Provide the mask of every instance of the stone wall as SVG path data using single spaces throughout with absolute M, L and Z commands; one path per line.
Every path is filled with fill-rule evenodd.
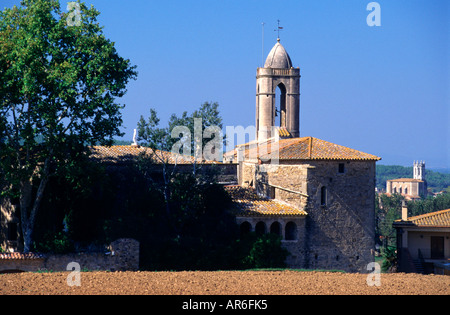
M 308 192 L 309 198 L 306 210 L 308 214 L 306 221 L 304 254 L 308 257 L 306 267 L 330 269 L 340 269 L 353 272 L 366 270 L 367 264 L 373 261 L 372 250 L 374 249 L 375 219 L 374 201 L 375 197 L 375 162 L 357 161 L 345 162 L 343 174 L 338 171 L 339 162 L 327 161 L 310 163 L 313 167 L 308 174 Z M 323 199 L 322 186 L 325 190 L 325 204 Z
M 256 188 L 258 192 L 268 197 L 284 201 L 296 206 L 300 209 L 305 209 L 307 202 L 307 177 L 309 165 L 307 164 L 280 164 L 276 165 L 266 164 L 256 165 L 256 172 L 255 176 Z
M 133 239 L 118 239 L 110 244 L 108 248 L 108 252 L 76 253 L 66 254 L 55 254 L 39 256 L 32 259 L 0 259 L 0 272 L 9 270 L 24 271 L 37 271 L 41 270 L 54 271 L 66 271 L 69 263 L 75 262 L 79 264 L 82 271 L 87 270 L 91 271 L 96 270 L 119 271 L 135 271 L 139 269 L 139 242 Z
M 373 257 L 375 226 L 375 210 L 374 206 L 375 192 L 375 161 L 291 161 L 286 164 L 283 160 L 280 165 L 261 164 L 256 166 L 244 165 L 243 173 L 245 178 L 249 179 L 254 178 L 258 192 L 264 194 L 268 197 L 282 200 L 299 207 L 308 213 L 303 225 L 299 225 L 298 241 L 287 244 L 293 258 L 289 262 L 289 266 L 295 268 L 322 269 L 337 269 L 352 272 L 365 272 L 368 264 L 373 261 Z

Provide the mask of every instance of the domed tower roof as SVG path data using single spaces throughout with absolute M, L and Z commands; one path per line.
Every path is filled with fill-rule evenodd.
M 289 69 L 292 67 L 292 63 L 290 58 L 284 47 L 280 44 L 280 40 L 278 37 L 277 42 L 270 52 L 267 58 L 265 63 L 264 68 L 274 68 Z

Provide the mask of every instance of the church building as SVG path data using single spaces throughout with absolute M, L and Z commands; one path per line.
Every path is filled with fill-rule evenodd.
M 208 164 L 212 167 L 219 167 L 227 179 L 222 182 L 230 182 L 229 178 L 237 179 L 234 185 L 226 184 L 225 188 L 234 201 L 232 210 L 242 233 L 275 233 L 281 237 L 283 246 L 290 252 L 286 262 L 288 267 L 294 268 L 340 270 L 351 272 L 367 272 L 367 265 L 374 261 L 373 252 L 375 245 L 375 174 L 376 162 L 381 159 L 376 156 L 310 136 L 300 135 L 300 68 L 295 68 L 289 55 L 279 39 L 268 55 L 264 67 L 257 69 L 256 86 L 255 140 L 238 146 L 231 151 L 224 154 L 224 163 L 214 161 Z M 137 157 L 145 150 L 136 144 L 131 146 L 93 147 L 91 159 L 117 167 L 135 162 Z M 11 203 L 0 204 L 0 246 L 17 251 L 18 241 L 18 219 Z M 168 163 L 177 163 L 177 157 L 166 151 Z M 191 168 L 193 161 L 186 161 L 184 165 L 178 165 L 178 169 Z
M 239 185 L 226 187 L 235 202 L 237 212 L 236 217 L 242 233 L 253 231 L 257 233 L 276 233 L 281 236 L 283 245 L 291 254 L 287 259 L 287 266 L 294 268 L 323 269 L 337 269 L 352 272 L 364 272 L 370 262 L 375 261 L 373 256 L 375 229 L 375 167 L 379 157 L 313 137 L 300 135 L 300 68 L 294 68 L 290 57 L 278 38 L 268 56 L 263 68 L 257 68 L 256 103 L 256 133 L 255 141 L 240 145 L 225 155 L 224 160 L 238 163 L 237 177 Z M 277 88 L 280 94 L 277 105 Z M 275 124 L 279 114 L 279 124 Z
M 413 178 L 401 178 L 397 179 L 387 180 L 386 185 L 386 193 L 390 195 L 393 194 L 399 194 L 403 196 L 408 200 L 415 200 L 420 199 L 427 196 L 427 183 L 425 179 L 425 161 L 414 161 L 413 168 Z

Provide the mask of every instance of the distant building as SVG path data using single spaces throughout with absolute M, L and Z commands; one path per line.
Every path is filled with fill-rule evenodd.
M 386 194 L 399 194 L 410 200 L 419 199 L 423 196 L 427 197 L 427 184 L 425 178 L 425 161 L 414 161 L 413 174 L 413 178 L 402 178 L 398 179 L 388 180 L 386 186 Z
M 406 272 L 431 273 L 450 274 L 450 209 L 430 213 L 412 217 L 407 217 L 407 209 L 405 204 L 402 209 L 402 219 L 394 221 L 393 226 L 397 232 L 398 267 L 398 271 Z

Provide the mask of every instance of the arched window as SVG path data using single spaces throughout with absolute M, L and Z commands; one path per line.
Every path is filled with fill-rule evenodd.
M 255 229 L 256 234 L 261 235 L 265 234 L 267 230 L 266 228 L 266 224 L 263 222 L 261 221 L 256 224 Z
M 252 227 L 251 228 L 251 224 L 248 222 L 247 221 L 243 222 L 240 226 L 240 230 L 241 236 L 245 236 L 244 235 L 249 233 L 250 232 Z
M 321 189 L 321 205 L 324 206 L 327 204 L 327 189 L 324 185 Z
M 283 83 L 280 83 L 277 87 L 275 93 L 275 102 L 276 110 L 275 117 L 276 115 L 275 122 L 275 126 L 283 127 L 287 127 L 286 116 L 286 88 Z
M 298 235 L 297 230 L 297 225 L 293 222 L 291 221 L 287 223 L 285 229 L 285 240 L 297 240 Z
M 408 189 L 406 186 L 404 190 L 405 195 L 409 194 L 408 193 Z
M 271 233 L 281 236 L 281 224 L 278 222 L 276 221 L 272 223 L 270 227 L 270 233 Z

